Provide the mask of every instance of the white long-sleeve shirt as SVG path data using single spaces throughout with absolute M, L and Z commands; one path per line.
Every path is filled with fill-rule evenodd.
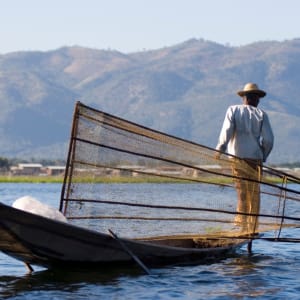
M 249 105 L 233 105 L 228 108 L 221 131 L 216 149 L 231 154 L 242 158 L 257 159 L 265 162 L 273 147 L 274 138 L 271 126 L 267 114 L 259 108 Z

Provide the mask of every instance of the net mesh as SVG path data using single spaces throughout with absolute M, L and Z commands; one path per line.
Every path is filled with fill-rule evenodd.
M 287 174 L 268 167 L 263 168 L 256 162 L 243 160 L 218 152 L 211 148 L 159 132 L 99 111 L 78 102 L 75 108 L 68 160 L 61 198 L 60 209 L 72 223 L 105 233 L 110 229 L 123 236 L 132 238 L 170 236 L 233 237 L 265 231 L 272 231 L 276 237 L 282 237 L 286 228 L 299 226 L 299 187 L 300 179 L 291 174 Z

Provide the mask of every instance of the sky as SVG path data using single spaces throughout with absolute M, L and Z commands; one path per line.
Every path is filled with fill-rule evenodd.
M 79 46 L 97 49 L 116 50 L 125 53 L 156 49 L 175 45 L 193 38 L 206 40 L 232 46 L 241 46 L 260 41 L 281 41 L 300 38 L 300 20 L 299 16 L 300 0 L 253 0 L 249 1 L 241 0 L 0 0 L 0 35 L 1 39 L 0 48 L 0 54 L 4 54 L 17 51 L 45 51 L 54 50 L 66 46 Z

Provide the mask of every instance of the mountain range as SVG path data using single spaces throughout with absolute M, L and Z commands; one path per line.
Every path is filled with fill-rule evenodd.
M 200 39 L 192 39 L 173 46 L 127 54 L 112 50 L 104 50 L 85 48 L 77 46 L 61 48 L 47 52 L 32 51 L 16 52 L 0 55 L 0 157 L 62 159 L 66 158 L 69 137 L 74 106 L 78 100 L 97 109 L 107 112 L 154 129 L 211 147 L 215 147 L 225 114 L 228 105 L 241 103 L 241 99 L 236 93 L 248 82 L 254 82 L 267 92 L 267 96 L 261 100 L 260 107 L 268 113 L 275 136 L 274 148 L 268 160 L 270 164 L 298 162 L 300 145 L 300 103 L 299 99 L 300 69 L 300 39 L 288 40 L 282 42 L 272 41 L 258 42 L 238 47 L 234 47 Z

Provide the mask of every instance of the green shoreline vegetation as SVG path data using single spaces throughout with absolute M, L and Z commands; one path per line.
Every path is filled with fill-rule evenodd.
M 48 176 L 0 176 L 0 183 L 61 183 L 63 182 L 63 178 L 62 177 Z
M 159 183 L 175 183 L 179 184 L 188 183 L 204 183 L 227 184 L 232 184 L 233 182 L 232 178 L 224 178 L 206 177 L 196 180 L 175 179 L 163 177 L 151 176 L 136 177 L 116 176 L 111 177 L 105 176 L 107 177 L 89 177 L 73 178 L 73 182 L 90 183 Z M 64 178 L 61 176 L 0 176 L 0 183 L 61 183 L 62 185 Z M 267 182 L 276 184 L 282 182 L 277 178 L 273 178 L 269 177 L 271 178 L 267 178 Z

